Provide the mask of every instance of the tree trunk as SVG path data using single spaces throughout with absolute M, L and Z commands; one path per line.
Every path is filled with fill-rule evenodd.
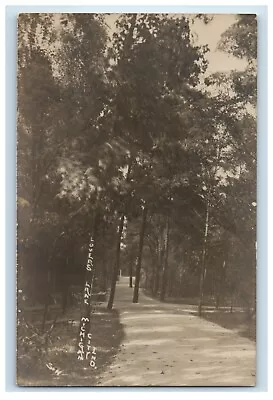
M 156 271 L 155 281 L 154 290 L 154 294 L 157 295 L 159 286 L 159 280 L 160 268 L 160 264 L 158 263 Z
M 154 285 L 156 273 L 158 257 L 157 253 L 158 251 L 158 242 L 157 240 L 157 244 L 155 249 L 150 248 L 152 259 L 152 272 L 150 276 L 149 285 L 148 289 L 153 293 L 154 293 Z
M 105 259 L 105 255 L 103 256 L 102 265 L 102 275 L 101 290 L 104 292 L 108 291 L 107 290 L 107 264 Z
M 129 287 L 132 288 L 133 286 L 133 266 L 135 259 L 134 260 L 134 255 L 132 255 L 132 259 L 130 260 L 129 271 Z
M 160 296 L 160 300 L 163 301 L 165 300 L 166 289 L 167 285 L 168 275 L 168 259 L 169 239 L 169 216 L 167 216 L 166 225 L 165 238 L 164 242 L 165 256 L 163 270 L 162 279 L 162 283 Z
M 168 296 L 171 297 L 174 293 L 174 272 L 172 269 L 170 272 L 169 270 L 168 286 Z
M 217 311 L 219 309 L 220 299 L 220 294 L 218 291 L 216 294 L 216 300 L 215 307 Z
M 107 274 L 107 253 L 106 251 L 102 251 L 101 256 L 101 272 L 100 276 L 101 282 L 100 281 L 101 289 L 104 293 L 105 292 L 107 291 L 107 287 L 108 279 Z M 101 237 L 104 239 L 106 235 L 106 226 L 104 221 L 101 226 Z
M 234 312 L 233 311 L 233 303 L 234 299 L 233 294 L 232 292 L 231 298 L 230 309 L 230 313 Z
M 153 268 L 153 269 L 150 282 L 149 287 L 149 289 L 153 294 L 154 290 L 154 284 L 156 273 L 156 263 L 154 263 Z
M 144 238 L 145 231 L 147 212 L 147 206 L 144 206 L 143 212 L 142 221 L 140 232 L 139 248 L 138 253 L 137 264 L 136 268 L 135 281 L 134 292 L 133 299 L 133 303 L 138 303 L 139 291 L 140 275 L 141 269 L 142 257 Z
M 110 311 L 112 309 L 114 300 L 116 285 L 119 270 L 120 266 L 120 247 L 123 229 L 124 223 L 124 217 L 125 219 L 124 213 L 120 219 L 117 238 L 116 257 L 115 264 L 113 270 L 110 295 L 107 307 Z
M 48 313 L 50 301 L 51 300 L 52 284 L 52 273 L 53 269 L 52 265 L 52 261 L 55 254 L 55 250 L 58 242 L 60 238 L 62 238 L 65 232 L 63 230 L 57 237 L 53 243 L 52 249 L 49 257 L 47 261 L 47 272 L 46 289 L 46 293 L 45 300 L 43 317 L 42 322 L 42 331 L 44 331 Z
M 115 264 L 113 270 L 111 284 L 111 289 L 108 303 L 107 307 L 110 311 L 112 309 L 114 301 L 115 291 L 116 287 L 116 283 L 119 277 L 118 276 L 119 271 L 120 267 L 120 247 L 123 229 L 124 227 L 124 223 L 126 211 L 128 207 L 130 199 L 130 196 L 128 195 L 126 200 L 124 212 L 120 220 L 118 231 L 117 240 L 116 255 L 116 259 Z M 135 159 L 131 156 L 129 160 L 127 173 L 126 180 L 127 184 L 130 180 L 130 176 L 134 160 Z
M 156 266 L 155 278 L 154 289 L 154 294 L 157 295 L 159 287 L 160 279 L 160 274 L 162 267 L 162 261 L 164 257 L 164 247 L 161 246 L 161 232 L 160 235 L 158 243 L 158 258 Z
M 207 202 L 206 216 L 205 221 L 204 238 L 202 254 L 202 260 L 200 278 L 200 283 L 199 298 L 198 311 L 198 315 L 201 316 L 202 312 L 203 299 L 204 295 L 204 286 L 205 266 L 207 247 L 208 228 L 209 226 L 209 202 Z

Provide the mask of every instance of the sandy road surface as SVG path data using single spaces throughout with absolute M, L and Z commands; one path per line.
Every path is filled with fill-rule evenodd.
M 120 311 L 120 316 L 125 332 L 125 338 L 118 353 L 113 362 L 100 377 L 98 386 L 255 386 L 255 370 L 256 354 L 255 343 L 215 324 L 190 314 L 187 306 L 161 303 L 140 293 L 139 304 L 132 304 L 133 289 L 128 287 L 128 278 L 123 278 L 117 283 L 115 303 L 114 307 Z

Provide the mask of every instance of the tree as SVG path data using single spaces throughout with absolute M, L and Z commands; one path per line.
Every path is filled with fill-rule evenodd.
M 115 104 L 114 132 L 122 136 L 131 155 L 135 159 L 133 177 L 136 183 L 134 190 L 139 201 L 150 202 L 152 198 L 142 193 L 146 191 L 148 183 L 154 191 L 155 182 L 160 180 L 153 177 L 153 162 L 151 158 L 157 157 L 157 163 L 164 158 L 164 146 L 167 150 L 167 144 L 171 139 L 171 146 L 175 147 L 175 142 L 180 136 L 182 141 L 189 124 L 184 122 L 183 113 L 189 115 L 191 96 L 196 94 L 193 88 L 198 82 L 200 72 L 204 71 L 206 67 L 204 56 L 207 48 L 194 47 L 191 43 L 189 20 L 183 17 L 177 18 L 145 14 L 135 15 L 128 14 L 121 17 L 117 22 L 118 32 L 113 35 L 113 45 L 111 51 L 111 57 L 114 63 L 109 75 L 116 80 L 114 106 Z M 181 105 L 184 112 L 178 112 Z M 171 148 L 168 155 L 173 156 Z
M 247 14 L 243 15 L 238 15 L 237 20 L 228 30 L 223 33 L 219 45 L 219 49 L 241 59 L 245 59 L 247 64 L 246 69 L 242 72 L 232 72 L 231 77 L 233 88 L 236 94 L 238 101 L 245 103 L 249 102 L 252 106 L 256 107 L 257 95 L 257 16 L 254 14 Z
M 104 152 L 105 134 L 100 117 L 105 102 L 107 85 L 104 74 L 104 55 L 106 36 L 101 19 L 84 15 L 61 15 L 58 28 L 53 14 L 41 14 L 33 15 L 23 14 L 19 17 L 18 84 L 18 103 L 19 107 L 18 118 L 18 162 L 20 178 L 19 189 L 20 195 L 28 200 L 31 208 L 35 214 L 35 218 L 30 218 L 31 226 L 23 231 L 19 228 L 19 236 L 24 237 L 24 241 L 30 243 L 33 237 L 38 239 L 38 243 L 47 254 L 43 268 L 46 273 L 39 272 L 46 289 L 46 311 L 56 276 L 62 281 L 67 280 L 59 276 L 60 250 L 63 246 L 76 240 L 74 232 L 78 231 L 78 239 L 88 235 L 91 226 L 87 227 L 85 222 L 90 221 L 89 214 L 93 215 L 96 210 L 88 203 L 97 197 L 93 193 L 103 185 L 104 171 L 100 173 L 99 160 Z M 23 263 L 29 267 L 35 263 L 34 254 L 37 249 L 37 239 L 32 245 L 32 249 L 29 253 L 33 259 Z M 89 102 L 94 95 L 94 88 L 103 101 Z M 53 231 L 52 216 L 58 220 L 57 230 Z M 46 229 L 51 230 L 51 236 L 45 237 Z M 93 142 L 97 141 L 98 147 L 90 149 Z M 74 79 L 68 80 L 69 72 L 75 75 Z M 75 223 L 75 216 L 80 217 L 80 223 Z M 69 258 L 74 257 L 72 246 Z M 35 235 L 38 229 L 42 232 L 40 236 Z M 80 96 L 86 88 L 86 97 Z M 31 276 L 29 268 L 25 272 Z M 71 59 L 73 49 L 75 58 Z M 83 221 L 83 215 L 89 216 Z M 84 146 L 89 150 L 83 152 Z M 67 274 L 65 267 L 62 273 Z M 36 264 L 42 268 L 41 262 Z M 48 212 L 53 214 L 48 218 Z M 38 278 L 36 273 L 33 280 Z
M 142 258 L 143 248 L 145 229 L 146 225 L 146 221 L 148 209 L 148 208 L 144 203 L 142 213 L 142 220 L 139 237 L 139 244 L 137 260 L 136 271 L 135 283 L 134 290 L 133 299 L 133 303 L 138 303 L 139 289 L 140 278 L 140 274 L 142 263 Z

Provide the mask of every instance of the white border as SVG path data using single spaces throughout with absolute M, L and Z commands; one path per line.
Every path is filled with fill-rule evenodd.
M 273 229 L 272 220 L 272 206 L 273 202 L 272 189 L 273 140 L 272 117 L 273 110 L 271 96 L 273 90 L 272 77 L 273 64 L 272 63 L 272 45 L 270 41 L 272 37 L 272 23 L 273 19 L 272 10 L 272 0 L 263 1 L 262 4 L 257 1 L 228 1 L 213 1 L 207 2 L 199 0 L 193 0 L 186 2 L 176 0 L 172 0 L 169 5 L 174 6 L 238 6 L 259 6 L 266 5 L 268 8 L 268 47 L 269 51 L 268 56 L 269 60 L 268 71 L 268 108 L 269 112 L 268 141 L 268 181 L 269 185 L 268 190 L 268 203 L 269 207 L 268 212 L 268 247 L 269 251 L 268 266 L 268 291 L 269 299 L 268 303 L 269 309 L 272 304 L 272 278 L 273 258 L 271 248 L 273 243 L 272 236 Z M 5 54 L 5 6 L 10 5 L 51 6 L 78 6 L 82 5 L 89 6 L 122 6 L 135 6 L 167 6 L 166 2 L 162 1 L 153 1 L 145 0 L 129 3 L 125 0 L 121 0 L 117 2 L 109 0 L 100 0 L 95 2 L 79 0 L 76 2 L 72 1 L 50 0 L 46 2 L 13 0 L 1 2 L 0 25 L 1 32 L 0 37 L 2 54 Z M 0 108 L 1 112 L 1 122 L 2 128 L 0 138 L 0 148 L 3 154 L 0 158 L 0 170 L 3 175 L 2 182 L 4 188 L 5 176 L 5 109 L 5 93 L 3 89 L 5 85 L 5 65 L 2 57 L 0 62 L 1 74 L 1 85 L 2 103 Z M 181 392 L 163 393 L 156 390 L 150 394 L 158 397 L 171 395 L 180 398 L 197 396 L 203 399 L 210 399 L 217 396 L 229 398 L 235 396 L 242 397 L 241 393 L 194 392 Z M 272 369 L 272 346 L 271 339 L 273 334 L 272 327 L 272 309 L 268 321 L 268 336 L 269 340 L 268 347 L 269 352 L 268 381 L 268 393 L 245 393 L 254 396 L 260 396 L 268 398 L 269 394 L 272 393 L 272 386 L 270 378 L 273 376 Z M 79 394 L 82 396 L 98 396 L 105 395 L 112 398 L 125 396 L 130 398 L 142 396 L 146 397 L 150 396 L 149 391 L 144 389 L 141 393 L 135 392 L 117 392 L 110 389 L 106 389 L 99 392 Z M 5 341 L 1 337 L 1 364 L 2 370 L 0 371 L 1 381 L 1 390 L 5 391 L 5 360 L 4 356 L 5 350 Z M 0 290 L 1 295 L 0 300 L 4 312 L 0 314 L 2 318 L 2 322 L 4 325 L 5 301 L 5 286 L 4 273 L 5 259 L 1 264 L 2 279 L 0 280 L 2 287 Z M 4 393 L 4 397 L 23 396 L 37 396 L 37 393 L 29 393 L 18 392 L 16 393 Z M 2 223 L 1 240 L 1 254 L 5 255 L 5 227 Z M 5 220 L 5 195 L 0 196 L 1 202 L 1 222 Z M 38 397 L 48 397 L 54 394 L 39 392 Z M 65 396 L 74 398 L 77 394 L 73 392 L 65 392 Z M 4 335 L 4 328 L 0 329 L 1 335 Z

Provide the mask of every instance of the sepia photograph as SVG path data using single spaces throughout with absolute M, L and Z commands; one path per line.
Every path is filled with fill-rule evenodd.
M 251 387 L 256 385 L 256 227 L 257 83 L 257 16 L 253 14 L 71 13 L 20 13 L 17 19 L 17 245 L 16 382 L 18 386 L 39 387 Z

